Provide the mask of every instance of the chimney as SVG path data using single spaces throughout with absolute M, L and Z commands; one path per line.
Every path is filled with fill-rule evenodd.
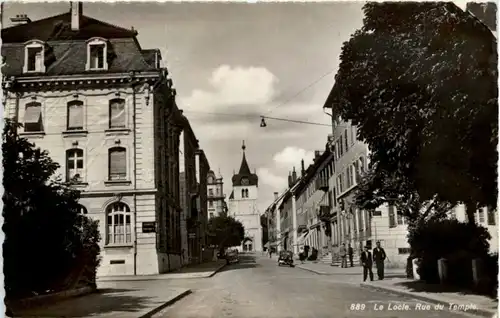
M 302 159 L 301 162 L 301 176 L 304 176 L 305 174 L 305 166 L 304 159 Z
M 80 29 L 81 25 L 81 19 L 83 12 L 83 6 L 81 2 L 77 2 L 73 1 L 71 3 L 71 30 L 73 31 L 77 31 Z
M 297 174 L 295 170 L 295 167 L 293 167 L 292 178 L 293 183 L 295 183 L 297 180 Z
M 278 192 L 274 192 L 274 199 L 275 201 L 279 199 L 278 198 L 279 193 Z
M 13 16 L 10 20 L 17 25 L 26 24 L 31 22 L 30 18 L 25 14 L 19 14 L 14 17 Z
M 289 171 L 288 182 L 288 187 L 291 188 L 293 183 L 293 181 L 291 173 Z

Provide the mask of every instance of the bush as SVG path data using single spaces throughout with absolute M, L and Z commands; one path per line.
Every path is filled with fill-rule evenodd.
M 420 263 L 418 272 L 422 280 L 431 283 L 435 283 L 439 282 L 438 266 L 437 263 L 439 259 L 444 258 L 448 260 L 448 265 L 449 283 L 454 285 L 463 286 L 469 286 L 472 280 L 471 265 L 472 258 L 480 258 L 484 259 L 488 254 L 489 245 L 488 241 L 491 237 L 485 228 L 478 226 L 473 226 L 453 220 L 431 220 L 420 224 L 420 226 L 411 228 L 408 237 L 413 256 L 420 259 Z

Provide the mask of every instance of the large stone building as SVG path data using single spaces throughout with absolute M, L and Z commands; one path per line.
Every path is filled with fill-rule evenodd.
M 217 177 L 214 172 L 210 170 L 207 177 L 207 182 L 208 208 L 209 218 L 216 216 L 218 216 L 227 211 L 227 206 L 225 200 L 225 195 L 223 189 L 223 180 L 222 176 Z
M 232 177 L 232 191 L 229 198 L 229 215 L 233 216 L 242 223 L 245 229 L 245 238 L 238 250 L 246 252 L 258 252 L 262 251 L 262 228 L 260 222 L 260 215 L 257 204 L 258 196 L 258 177 L 255 173 L 251 173 L 245 154 L 245 143 L 242 145 L 243 155 L 239 172 Z
M 2 70 L 4 77 L 5 116 L 23 124 L 18 133 L 48 152 L 61 167 L 58 172 L 82 192 L 80 201 L 83 213 L 98 221 L 102 238 L 102 261 L 97 275 L 142 275 L 162 273 L 179 267 L 181 263 L 179 164 L 179 136 L 186 122 L 175 103 L 175 93 L 166 68 L 161 66 L 161 56 L 158 49 L 142 49 L 137 39 L 137 31 L 119 27 L 83 15 L 82 3 L 72 3 L 69 12 L 32 22 L 26 16 L 16 17 L 16 22 L 23 23 L 2 30 L 2 54 L 5 64 Z

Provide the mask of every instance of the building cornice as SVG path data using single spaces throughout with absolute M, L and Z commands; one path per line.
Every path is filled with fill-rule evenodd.
M 139 194 L 156 194 L 158 190 L 155 188 L 153 189 L 148 189 L 126 190 L 114 190 L 92 191 L 81 191 L 80 193 L 80 197 L 84 198 L 89 197 L 107 197 L 128 195 Z

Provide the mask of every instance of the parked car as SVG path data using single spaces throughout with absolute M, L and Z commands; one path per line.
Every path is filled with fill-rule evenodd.
M 226 252 L 226 261 L 228 265 L 234 263 L 238 263 L 239 261 L 239 254 L 237 250 L 235 248 L 234 250 L 230 250 Z

